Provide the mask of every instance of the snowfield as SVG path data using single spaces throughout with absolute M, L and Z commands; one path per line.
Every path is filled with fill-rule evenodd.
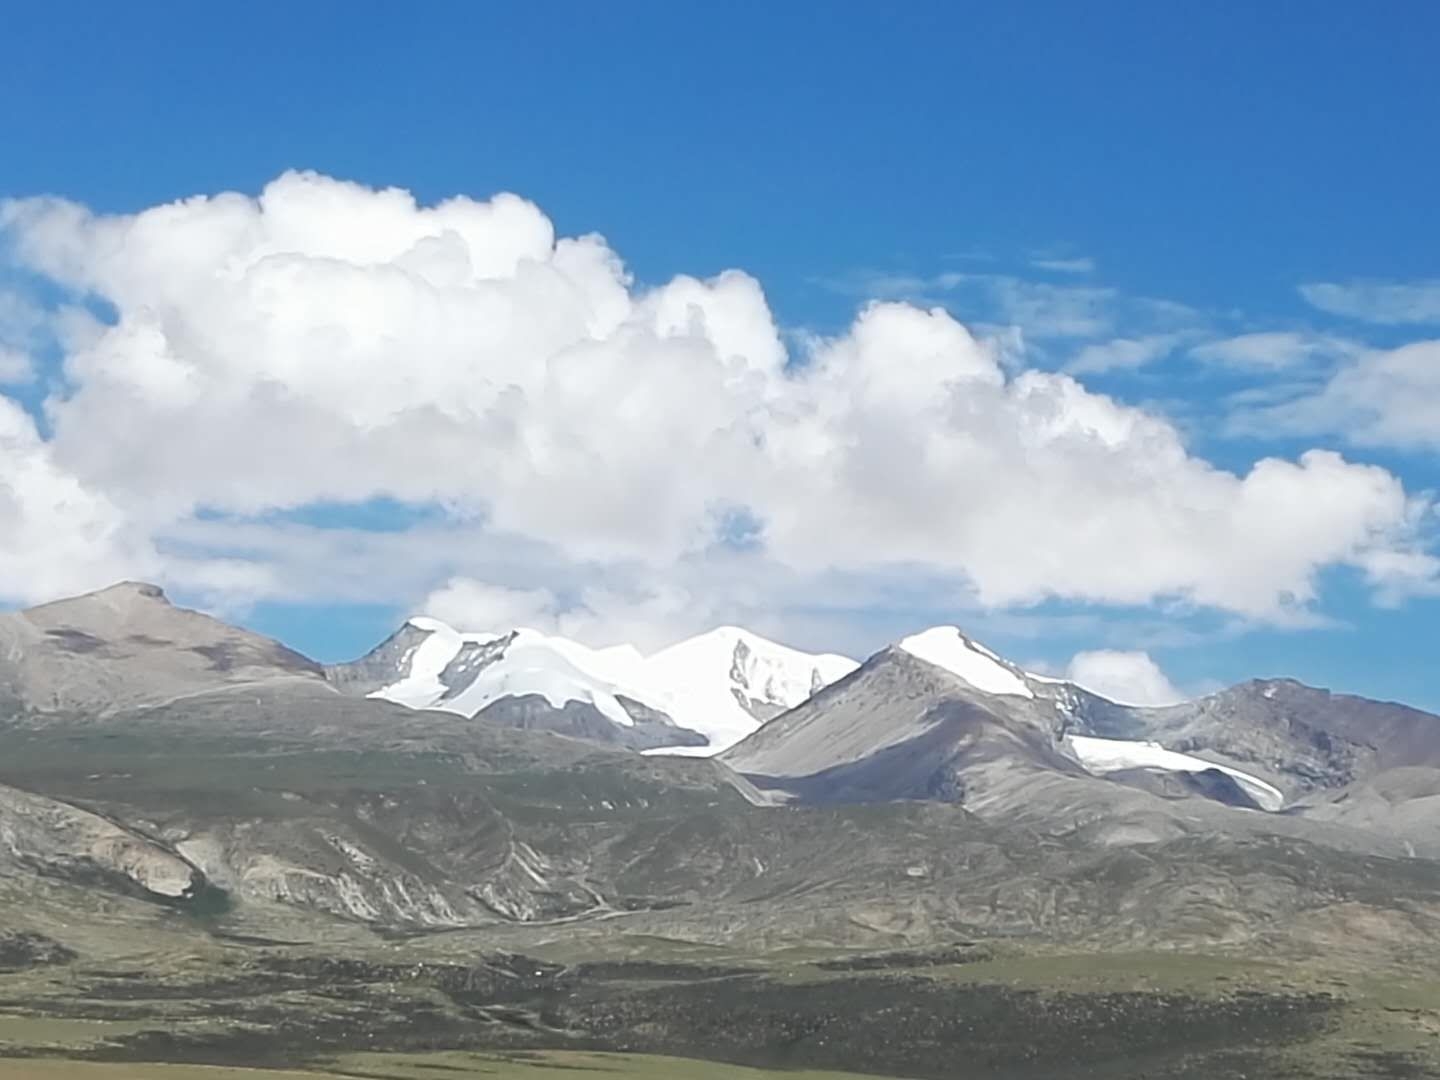
M 1268 783 L 1248 773 L 1186 754 L 1165 749 L 1159 743 L 1070 735 L 1067 742 L 1082 766 L 1095 776 L 1126 769 L 1148 769 L 1162 771 L 1195 773 L 1216 770 L 1232 778 L 1262 809 L 1273 812 L 1281 809 L 1285 801 L 1283 793 Z

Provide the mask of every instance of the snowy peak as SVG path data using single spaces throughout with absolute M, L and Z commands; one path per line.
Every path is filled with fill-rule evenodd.
M 571 700 L 594 706 L 604 717 L 621 726 L 632 726 L 633 720 L 615 698 L 616 689 L 603 676 L 603 663 L 584 664 L 593 651 L 570 641 L 523 628 L 500 634 L 492 632 L 461 632 L 434 618 L 414 617 L 392 641 L 403 636 L 407 646 L 394 658 L 395 678 L 370 694 L 414 708 L 435 708 L 472 717 L 503 697 L 537 696 L 558 710 Z
M 843 677 L 859 665 L 853 660 L 834 654 L 809 654 L 784 646 L 741 628 L 727 625 L 661 650 L 647 661 L 647 669 L 668 694 L 690 699 L 700 694 L 711 708 L 730 714 L 739 726 L 751 728 L 806 700 L 820 688 Z M 743 716 L 721 702 L 726 697 Z
M 832 654 L 814 655 L 792 649 L 737 627 L 722 627 L 679 643 L 647 657 L 628 644 L 596 649 L 568 639 L 523 628 L 505 633 L 459 631 L 437 619 L 417 615 L 363 660 L 331 669 L 331 677 L 351 689 L 419 709 L 438 709 L 473 716 L 506 702 L 530 701 L 524 723 L 535 726 L 542 710 L 590 709 L 618 728 L 649 725 L 643 739 L 636 732 L 622 740 L 642 748 L 677 747 L 688 753 L 715 754 L 754 731 L 764 721 L 806 700 L 816 690 L 851 672 L 858 665 L 848 658 Z
M 912 656 L 950 672 L 983 693 L 1031 698 L 1035 696 L 1023 671 L 982 645 L 969 638 L 955 626 L 937 626 L 899 641 L 899 647 Z

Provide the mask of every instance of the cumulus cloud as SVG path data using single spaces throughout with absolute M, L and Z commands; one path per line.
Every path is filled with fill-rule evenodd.
M 1186 699 L 1147 652 L 1139 651 L 1098 650 L 1078 653 L 1071 660 L 1066 671 L 1066 677 L 1082 687 L 1118 703 L 1139 706 L 1163 706 L 1177 703 Z
M 12 401 L 0 395 L 0 595 L 30 602 L 52 599 L 72 589 L 102 587 L 124 577 L 155 571 L 158 560 L 152 548 L 128 529 L 123 513 L 109 500 L 57 466 L 30 417 Z
M 1314 307 L 1332 314 L 1379 324 L 1440 324 L 1440 280 L 1410 282 L 1360 281 L 1343 283 L 1313 283 L 1302 285 L 1299 290 L 1303 298 Z
M 511 553 L 507 573 L 460 573 L 521 595 L 443 586 L 461 560 L 437 558 L 425 591 L 438 603 L 511 604 L 595 635 L 631 617 L 680 624 L 724 609 L 738 582 L 797 581 L 888 579 L 905 572 L 953 582 L 977 603 L 996 608 L 1058 598 L 1125 605 L 1174 600 L 1264 619 L 1288 619 L 1315 599 L 1317 574 L 1336 564 L 1368 569 L 1427 558 L 1416 525 L 1423 508 L 1390 473 L 1320 450 L 1230 473 L 1191 453 L 1166 419 L 1090 391 L 1070 375 L 1006 369 L 998 349 L 937 308 L 870 302 L 845 331 L 787 350 L 759 283 L 740 271 L 640 288 L 601 237 L 562 238 L 535 205 L 512 195 L 420 205 L 408 194 L 290 172 L 258 196 L 199 197 L 129 215 L 99 215 L 60 199 L 8 201 L 0 219 L 21 265 L 79 301 L 98 299 L 117 314 L 112 324 L 68 314 L 62 383 L 45 408 L 51 432 L 0 451 L 43 463 L 45 494 L 10 511 L 34 537 L 60 504 L 86 521 L 93 567 L 160 559 L 162 571 L 260 591 L 294 573 L 277 548 L 276 513 L 381 498 L 429 506 Z M 1018 315 L 1087 319 L 1102 290 L 1037 293 L 1007 279 L 988 284 Z M 250 522 L 270 560 L 247 576 L 235 543 Z M 91 579 L 55 556 L 47 580 L 56 592 Z M 524 566 L 525 552 L 575 585 L 567 591 Z

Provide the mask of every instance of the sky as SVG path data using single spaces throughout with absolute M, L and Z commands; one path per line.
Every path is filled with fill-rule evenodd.
M 1440 234 L 1434 5 L 937 4 L 668 4 L 394 5 L 255 2 L 244 7 L 27 5 L 8 12 L 0 74 L 0 604 L 23 607 L 134 576 L 326 660 L 358 656 L 415 611 L 487 629 L 519 624 L 649 649 L 720 623 L 738 623 L 801 647 L 864 654 L 923 626 L 953 622 L 1021 663 L 1152 702 L 1252 678 L 1278 676 L 1439 710 Z

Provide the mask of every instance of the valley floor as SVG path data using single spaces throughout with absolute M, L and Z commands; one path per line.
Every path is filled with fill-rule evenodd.
M 588 1073 L 598 1080 L 633 1078 L 637 1080 L 785 1080 L 846 1080 L 858 1074 L 807 1071 L 782 1073 L 723 1064 L 658 1056 L 565 1052 L 561 1051 L 498 1055 L 459 1053 L 346 1055 L 304 1070 L 259 1070 L 249 1068 L 182 1064 L 118 1063 L 0 1059 L 0 1080 L 326 1080 L 330 1078 L 353 1080 L 582 1080 Z
M 1281 1080 L 1423 1080 L 1440 1076 L 1440 974 L 1265 962 L 1232 954 L 1161 953 L 1047 954 L 969 942 L 938 950 L 867 954 L 830 950 L 785 950 L 759 958 L 718 951 L 705 956 L 652 941 L 610 942 L 609 955 L 559 958 L 559 942 L 535 955 L 493 954 L 462 964 L 437 958 L 468 953 L 466 935 L 410 942 L 408 961 L 322 956 L 308 950 L 226 948 L 224 957 L 174 953 L 0 974 L 0 1080 L 296 1080 L 339 1076 L 367 1080 L 573 1080 L 635 1077 L 662 1080 L 749 1080 L 866 1075 L 966 1080 L 1190 1080 L 1245 1076 Z

